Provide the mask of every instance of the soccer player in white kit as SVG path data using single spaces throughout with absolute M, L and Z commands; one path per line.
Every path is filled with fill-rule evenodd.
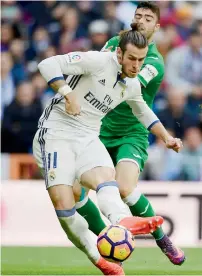
M 101 211 L 113 224 L 119 224 L 126 227 L 134 234 L 144 234 L 154 230 L 163 223 L 162 217 L 144 218 L 132 217 L 121 199 L 117 183 L 115 179 L 115 170 L 109 154 L 98 138 L 102 118 L 122 101 L 128 101 L 136 117 L 153 133 L 169 144 L 171 148 L 178 150 L 182 147 L 181 141 L 170 136 L 158 119 L 143 100 L 139 81 L 135 77 L 140 69 L 147 52 L 147 42 L 144 36 L 138 32 L 128 31 L 122 35 L 117 53 L 92 52 L 76 52 L 55 56 L 44 60 L 38 66 L 42 75 L 52 88 L 58 93 L 52 100 L 50 104 L 44 111 L 39 121 L 39 128 L 35 136 L 33 144 L 33 152 L 38 164 L 44 171 L 46 186 L 61 225 L 70 240 L 87 255 L 92 262 L 106 275 L 124 275 L 123 269 L 117 264 L 110 263 L 101 257 L 93 240 L 86 221 L 76 211 L 72 186 L 76 178 L 86 187 L 97 191 L 98 204 Z M 63 75 L 75 75 L 66 84 Z

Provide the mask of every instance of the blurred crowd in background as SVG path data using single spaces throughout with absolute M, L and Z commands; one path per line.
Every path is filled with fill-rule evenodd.
M 49 1 L 1 1 L 1 122 L 2 142 L 1 149 L 2 153 L 31 153 L 32 140 L 37 128 L 37 123 L 43 109 L 54 93 L 48 86 L 37 70 L 37 64 L 43 59 L 58 54 L 64 54 L 71 51 L 101 50 L 107 40 L 116 35 L 120 30 L 129 28 L 137 5 L 137 1 Z M 165 61 L 165 77 L 154 103 L 153 109 L 167 129 L 175 136 L 184 140 L 184 148 L 182 153 L 178 154 L 165 148 L 162 142 L 150 137 L 149 158 L 141 179 L 156 180 L 202 180 L 202 3 L 195 1 L 158 1 L 161 12 L 161 29 L 155 36 L 155 42 Z

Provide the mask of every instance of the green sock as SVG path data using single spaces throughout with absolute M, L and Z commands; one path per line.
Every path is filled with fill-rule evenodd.
M 133 216 L 148 217 L 155 216 L 155 213 L 148 199 L 142 194 L 141 195 L 139 199 L 133 206 L 129 206 L 130 210 L 133 215 Z M 164 233 L 162 227 L 152 233 L 153 237 L 157 240 L 161 239 L 165 234 Z
M 82 216 L 83 216 L 88 223 L 89 224 L 89 228 L 95 235 L 99 235 L 99 234 L 106 226 L 106 225 L 102 219 L 99 211 L 95 204 L 89 199 L 88 200 L 85 205 L 80 208 L 77 209 L 77 212 Z

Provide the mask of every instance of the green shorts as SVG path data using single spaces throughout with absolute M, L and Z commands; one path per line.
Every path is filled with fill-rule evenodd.
M 148 140 L 148 136 L 138 137 L 140 136 L 126 137 L 106 137 L 100 136 L 100 139 L 103 143 L 107 149 L 112 159 L 115 166 L 120 162 L 125 160 L 126 161 L 131 161 L 137 164 L 141 173 L 142 169 L 143 170 L 145 163 L 147 160 L 148 156 L 147 149 L 149 145 Z

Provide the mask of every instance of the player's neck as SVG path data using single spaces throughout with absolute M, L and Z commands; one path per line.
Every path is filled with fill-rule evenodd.
M 127 77 L 123 72 L 120 74 L 120 79 L 123 79 Z
M 149 38 L 148 39 L 148 45 L 152 43 L 153 41 L 153 35 Z

